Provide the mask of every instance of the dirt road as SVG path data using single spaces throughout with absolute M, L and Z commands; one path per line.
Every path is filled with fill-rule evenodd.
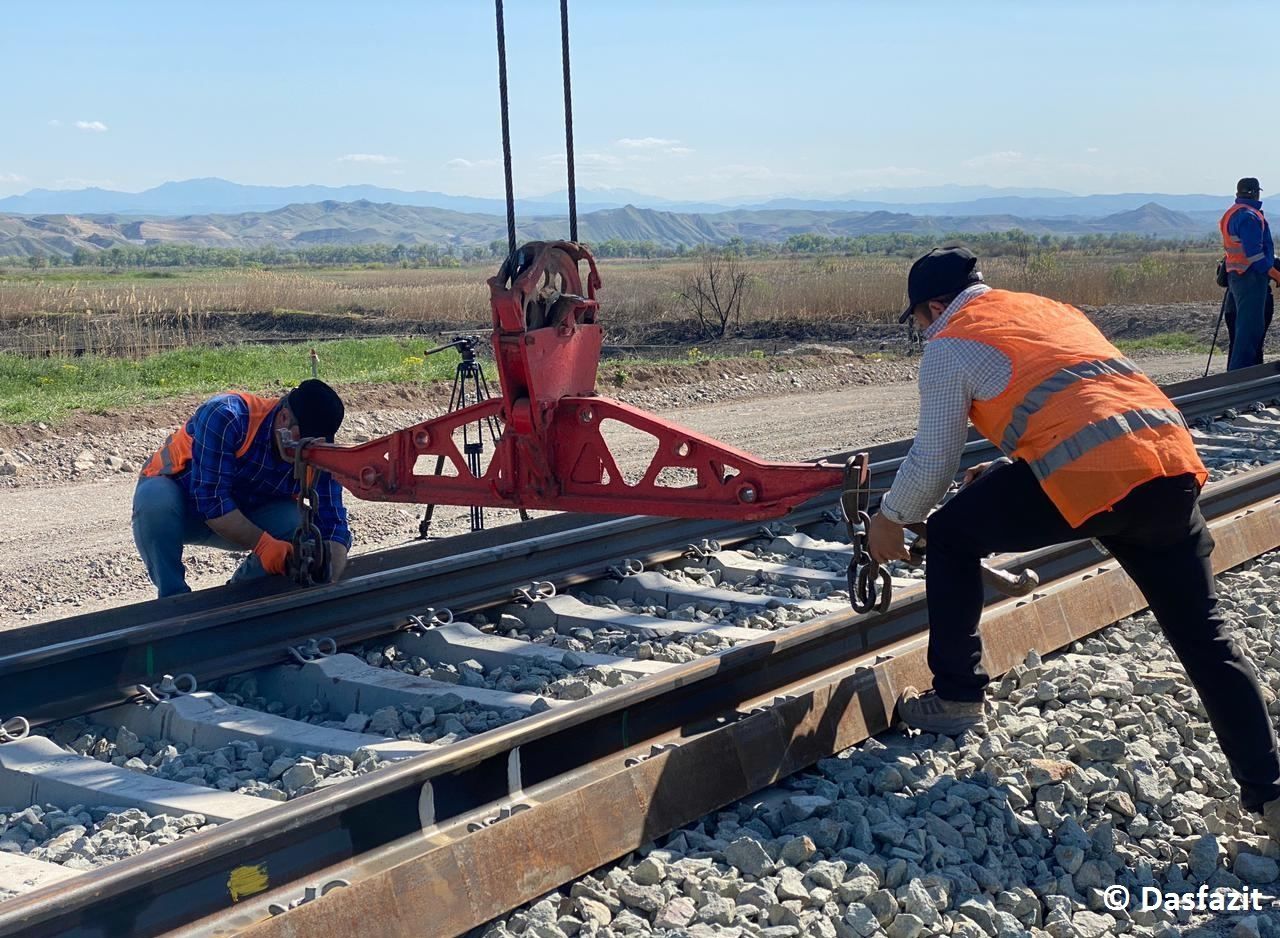
M 0 629 L 152 598 L 154 593 L 132 543 L 129 514 L 135 474 L 127 471 L 101 477 L 50 480 L 0 491 L 0 594 Z M 914 380 L 903 380 L 901 364 L 885 370 L 883 383 L 862 375 L 855 386 L 830 387 L 829 372 L 799 372 L 790 381 L 745 397 L 740 386 L 719 376 L 705 388 L 681 388 L 676 401 L 706 395 L 709 403 L 664 408 L 662 394 L 640 395 L 638 403 L 745 450 L 773 459 L 803 459 L 909 436 L 915 431 L 919 400 Z M 366 552 L 405 543 L 416 536 L 420 508 L 348 499 L 356 552 Z M 187 550 L 188 582 L 197 589 L 223 583 L 242 555 L 194 548 Z M 1167 381 L 1198 376 L 1204 367 L 1201 355 L 1137 358 L 1156 380 Z M 352 415 L 353 422 L 377 434 L 421 419 L 421 411 L 381 410 Z M 432 533 L 461 533 L 467 529 L 465 509 L 438 508 Z M 155 443 L 122 433 L 119 448 L 130 454 Z M 627 464 L 647 462 L 640 441 L 626 440 Z M 515 512 L 486 512 L 490 525 L 516 520 Z M 60 439 L 60 448 L 75 450 L 79 444 L 73 439 Z M 111 445 L 99 435 L 93 441 L 99 449 Z

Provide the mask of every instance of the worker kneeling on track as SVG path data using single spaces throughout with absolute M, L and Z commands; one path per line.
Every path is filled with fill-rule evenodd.
M 160 597 L 189 592 L 182 557 L 185 544 L 252 551 L 231 577 L 232 583 L 285 573 L 293 548 L 290 540 L 299 522 L 294 464 L 282 453 L 276 431 L 289 430 L 293 438 L 319 437 L 332 442 L 345 414 L 340 397 L 323 381 L 310 379 L 276 400 L 238 392 L 220 393 L 202 404 L 185 424 L 173 433 L 143 468 L 134 495 L 132 522 L 135 543 Z M 341 487 L 325 473 L 316 483 L 316 524 L 331 553 L 330 579 L 336 580 L 344 569 L 351 540 Z
M 1241 793 L 1243 808 L 1261 815 L 1270 834 L 1280 840 L 1280 756 L 1256 672 L 1231 637 L 1218 610 L 1210 558 L 1214 543 L 1197 503 L 1207 473 L 1179 411 L 1155 384 L 1116 350 L 1078 309 L 1037 295 L 993 289 L 982 282 L 975 255 L 962 248 L 941 248 L 915 261 L 908 278 L 909 304 L 900 321 L 913 315 L 927 342 L 919 373 L 921 405 L 918 436 L 870 526 L 867 551 L 877 563 L 908 559 L 902 525 L 922 521 L 945 493 L 960 464 L 969 421 L 1006 456 L 968 471 L 962 490 L 927 520 L 926 588 L 933 691 L 904 688 L 897 715 L 907 726 L 950 735 L 981 724 L 986 685 L 979 625 L 985 599 L 979 561 L 996 552 L 1020 552 L 1091 537 L 1103 544 L 1141 590 L 1198 692 Z

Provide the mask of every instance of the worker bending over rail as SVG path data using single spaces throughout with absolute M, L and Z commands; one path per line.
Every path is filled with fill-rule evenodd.
M 1100 540 L 1141 590 L 1198 692 L 1240 789 L 1243 808 L 1262 815 L 1271 835 L 1280 840 L 1280 755 L 1256 673 L 1230 635 L 1218 610 L 1210 559 L 1214 543 L 1197 503 L 1207 473 L 1179 411 L 1155 384 L 1117 350 L 1077 308 L 1036 295 L 993 289 L 984 283 L 974 255 L 962 247 L 936 249 L 915 262 L 908 276 L 908 304 L 900 322 L 913 315 L 927 342 L 919 373 L 921 408 L 917 438 L 869 527 L 868 549 L 874 561 L 908 560 L 902 525 L 927 519 L 926 587 L 933 691 L 904 690 L 897 714 L 907 725 L 931 732 L 955 734 L 981 723 L 988 676 L 981 663 L 982 558 L 997 552 L 1020 552 L 1080 539 Z M 958 494 L 930 516 L 958 470 L 970 420 L 1006 456 L 970 469 Z
M 276 400 L 238 392 L 220 393 L 202 404 L 185 424 L 173 433 L 144 466 L 135 490 L 132 525 L 136 546 L 160 597 L 189 592 L 182 557 L 185 544 L 253 551 L 235 571 L 230 583 L 285 573 L 293 547 L 290 539 L 299 522 L 293 461 L 281 451 L 277 431 L 287 429 L 294 439 L 317 436 L 331 443 L 344 417 L 344 404 L 326 383 L 311 378 Z M 325 473 L 316 483 L 315 523 L 331 551 L 331 579 L 336 580 L 343 571 L 351 541 L 341 487 Z

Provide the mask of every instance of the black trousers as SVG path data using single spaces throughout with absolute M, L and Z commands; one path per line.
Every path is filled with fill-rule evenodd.
M 1266 334 L 1272 322 L 1274 311 L 1274 300 L 1272 290 L 1268 289 L 1265 296 L 1264 319 L 1262 333 L 1255 344 L 1252 353 L 1251 360 L 1261 364 L 1264 360 L 1263 350 Z M 1227 290 L 1224 295 L 1224 317 L 1227 327 L 1229 339 L 1228 354 L 1228 362 L 1235 344 L 1235 330 L 1237 314 L 1235 299 L 1231 291 Z
M 1155 479 L 1140 486 L 1112 508 L 1072 529 L 1042 489 L 1027 463 L 1020 460 L 988 470 L 929 518 L 926 575 L 929 633 L 928 663 L 934 675 L 934 688 L 942 699 L 980 701 L 990 680 L 981 664 L 982 649 L 978 626 L 984 602 L 979 561 L 992 553 L 1025 551 L 1085 538 L 1097 538 L 1140 588 L 1200 697 L 1241 792 L 1242 806 L 1253 811 L 1280 795 L 1280 753 L 1255 670 L 1230 635 L 1219 613 L 1209 557 L 1215 545 L 1198 506 L 1199 487 L 1193 475 Z

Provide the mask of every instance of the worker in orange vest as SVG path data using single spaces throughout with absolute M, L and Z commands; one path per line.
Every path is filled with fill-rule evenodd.
M 869 526 L 868 551 L 877 563 L 908 559 L 902 526 L 927 519 L 926 593 L 929 618 L 928 663 L 933 674 L 933 690 L 904 689 L 897 715 L 910 727 L 951 735 L 982 724 L 988 675 L 983 668 L 979 627 L 984 594 L 979 562 L 988 555 L 1092 538 L 1101 542 L 1140 588 L 1198 692 L 1241 791 L 1242 806 L 1263 816 L 1270 831 L 1280 840 L 1280 752 L 1255 671 L 1234 642 L 1219 612 L 1209 557 L 1214 545 L 1197 502 L 1207 473 L 1179 411 L 1158 387 L 1116 349 L 1078 309 L 1045 297 L 991 288 L 984 282 L 975 255 L 960 246 L 934 250 L 915 262 L 908 276 L 908 304 L 900 321 L 913 316 L 926 341 L 919 373 L 921 408 L 918 436 Z M 931 515 L 958 471 L 970 420 L 1005 456 L 969 470 L 957 495 Z
M 1245 177 L 1238 181 L 1236 199 L 1220 219 L 1220 231 L 1223 241 L 1229 293 L 1234 322 L 1229 324 L 1231 342 L 1227 368 L 1233 370 L 1263 363 L 1262 348 L 1268 323 L 1265 318 L 1271 276 L 1280 277 L 1275 268 L 1274 242 L 1260 200 L 1261 187 L 1257 178 Z
M 332 442 L 345 414 L 342 400 L 326 383 L 311 378 L 277 399 L 240 392 L 221 393 L 202 404 L 185 424 L 173 432 L 142 469 L 135 491 L 132 521 L 135 543 L 160 597 L 189 592 L 182 560 L 184 545 L 192 544 L 252 552 L 233 574 L 232 582 L 285 573 L 292 550 L 291 538 L 299 523 L 293 462 L 284 455 L 277 432 L 286 429 L 293 438 L 318 437 Z M 352 540 L 340 486 L 325 472 L 316 483 L 315 523 L 331 552 L 331 580 L 341 576 Z

